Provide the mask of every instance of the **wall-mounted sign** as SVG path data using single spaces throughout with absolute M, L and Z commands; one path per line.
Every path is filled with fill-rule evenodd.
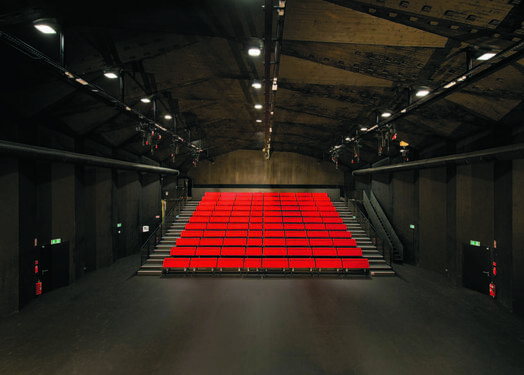
M 51 241 L 51 245 L 59 244 L 61 243 L 61 239 L 59 238 L 57 239 L 52 239 Z
M 122 223 L 117 223 L 117 228 L 121 228 L 122 227 Z
M 470 245 L 475 246 L 480 246 L 480 241 L 475 241 L 471 240 L 470 243 Z
M 143 226 L 143 232 L 149 232 L 149 226 Z
M 410 229 L 415 229 L 415 225 L 414 224 L 410 224 Z

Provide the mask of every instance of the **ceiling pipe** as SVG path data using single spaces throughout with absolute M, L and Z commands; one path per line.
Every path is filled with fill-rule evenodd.
M 501 52 L 492 58 L 468 70 L 459 76 L 436 89 L 432 91 L 426 96 L 410 104 L 406 107 L 390 116 L 385 120 L 378 122 L 372 127 L 356 136 L 348 139 L 343 143 L 350 143 L 359 139 L 369 133 L 377 131 L 399 119 L 404 117 L 411 113 L 411 112 L 445 97 L 477 81 L 486 77 L 511 64 L 521 59 L 524 55 L 524 40 Z
M 264 85 L 265 107 L 264 106 L 265 114 L 264 120 L 265 130 L 265 149 L 268 157 L 271 151 L 268 149 L 269 143 L 269 135 L 271 103 L 271 97 L 270 95 L 272 82 L 271 77 L 271 66 L 272 44 L 272 32 L 273 10 L 273 0 L 265 0 L 264 10 L 265 14 L 264 53 Z
M 12 142 L 4 141 L 0 141 L 0 154 L 13 155 L 23 158 L 36 159 L 43 159 L 67 163 L 80 164 L 134 171 L 154 174 L 179 176 L 179 170 L 155 166 L 139 163 L 130 162 L 90 155 L 71 152 Z
M 58 63 L 35 48 L 20 39 L 6 33 L 0 30 L 0 38 L 7 42 L 11 46 L 29 57 L 40 61 L 53 68 L 71 84 L 78 83 L 83 87 L 89 90 L 94 96 L 108 104 L 113 105 L 119 109 L 124 113 L 131 115 L 143 123 L 146 123 L 152 127 L 168 135 L 172 136 L 173 140 L 184 145 L 193 151 L 199 153 L 203 151 L 201 148 L 184 139 L 170 130 L 156 123 L 156 119 L 152 120 L 148 118 L 138 111 L 128 106 L 122 101 L 111 95 L 99 86 L 84 80 L 81 76 L 70 71 Z M 121 97 L 124 94 L 120 93 Z
M 410 162 L 378 167 L 355 170 L 351 173 L 355 176 L 383 173 L 389 173 L 413 169 L 418 169 L 438 167 L 451 163 L 457 163 L 462 161 L 466 161 L 470 162 L 475 161 L 481 161 L 478 159 L 493 157 L 505 154 L 520 152 L 524 151 L 524 143 L 520 143 L 514 145 L 504 146 L 460 154 L 456 154 Z

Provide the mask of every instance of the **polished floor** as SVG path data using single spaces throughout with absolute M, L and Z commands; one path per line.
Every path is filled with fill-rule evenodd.
M 396 266 L 399 277 L 366 279 L 270 278 L 163 278 L 134 276 L 139 261 L 135 256 L 120 260 L 111 267 L 92 273 L 72 285 L 41 296 L 19 313 L 0 321 L 0 374 L 172 374 L 191 375 L 220 374 L 264 375 L 287 374 L 381 374 L 423 375 L 440 374 L 524 374 L 524 321 L 500 307 L 489 298 L 476 292 L 452 286 L 437 276 L 410 266 Z

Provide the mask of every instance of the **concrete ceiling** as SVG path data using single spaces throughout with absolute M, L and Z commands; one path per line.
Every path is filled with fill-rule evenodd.
M 272 9 L 271 47 L 258 58 L 249 57 L 246 50 L 253 42 L 264 43 L 267 34 L 264 0 L 200 0 L 181 2 L 153 2 L 136 6 L 108 1 L 73 7 L 67 2 L 4 1 L 0 8 L 1 52 L 4 68 L 3 90 L 0 94 L 4 116 L 28 127 L 5 132 L 6 138 L 45 145 L 38 137 L 41 127 L 74 137 L 78 150 L 93 142 L 132 155 L 145 156 L 183 171 L 191 166 L 197 153 L 202 160 L 240 149 L 261 150 L 270 145 L 270 152 L 294 152 L 322 159 L 336 158 L 343 169 L 359 168 L 390 156 L 391 160 L 400 157 L 400 141 L 406 142 L 411 159 L 461 151 L 467 140 L 484 135 L 490 142 L 482 146 L 498 146 L 514 142 L 520 133 L 524 92 L 524 56 L 521 44 L 524 34 L 524 4 L 519 0 L 377 0 L 360 1 L 340 0 L 286 0 L 283 17 Z M 512 48 L 516 49 L 491 64 L 486 62 L 486 73 L 406 113 L 386 125 L 378 115 L 385 109 L 398 113 L 416 100 L 414 93 L 420 86 L 435 91 L 482 63 L 474 59 L 468 64 L 468 52 L 489 48 L 498 52 Z M 15 37 L 56 62 L 60 62 L 58 36 L 40 34 L 31 25 L 38 18 L 55 18 L 61 26 L 65 37 L 65 69 L 91 84 L 84 86 L 67 77 L 55 65 L 15 48 L 10 37 Z M 251 88 L 252 80 L 269 78 L 269 85 L 278 77 L 278 91 L 269 90 L 272 115 L 253 108 L 256 103 L 266 104 L 265 90 Z M 153 147 L 143 144 L 151 128 L 136 112 L 167 130 Z M 397 135 L 388 148 L 378 152 L 379 135 L 392 127 Z M 92 92 L 93 85 L 133 110 L 133 114 Z M 109 80 L 102 76 L 107 68 L 117 68 L 123 72 L 123 89 L 118 80 Z M 139 99 L 145 95 L 154 96 L 156 104 L 144 104 Z M 269 77 L 265 71 L 265 53 L 271 65 Z M 376 125 L 378 117 L 379 131 L 360 131 Z M 166 112 L 175 116 L 175 120 L 164 120 Z M 277 8 L 279 1 L 270 2 Z

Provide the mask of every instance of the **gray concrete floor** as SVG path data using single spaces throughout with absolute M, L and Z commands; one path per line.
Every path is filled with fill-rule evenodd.
M 135 277 L 139 258 L 129 257 L 118 261 L 115 265 L 87 276 L 72 285 L 41 296 L 19 313 L 0 321 L 0 374 L 196 374 L 346 374 L 424 374 L 524 374 L 524 321 L 500 307 L 489 298 L 476 292 L 451 286 L 440 277 L 410 266 L 397 266 L 400 277 L 367 279 L 255 278 L 177 278 Z

